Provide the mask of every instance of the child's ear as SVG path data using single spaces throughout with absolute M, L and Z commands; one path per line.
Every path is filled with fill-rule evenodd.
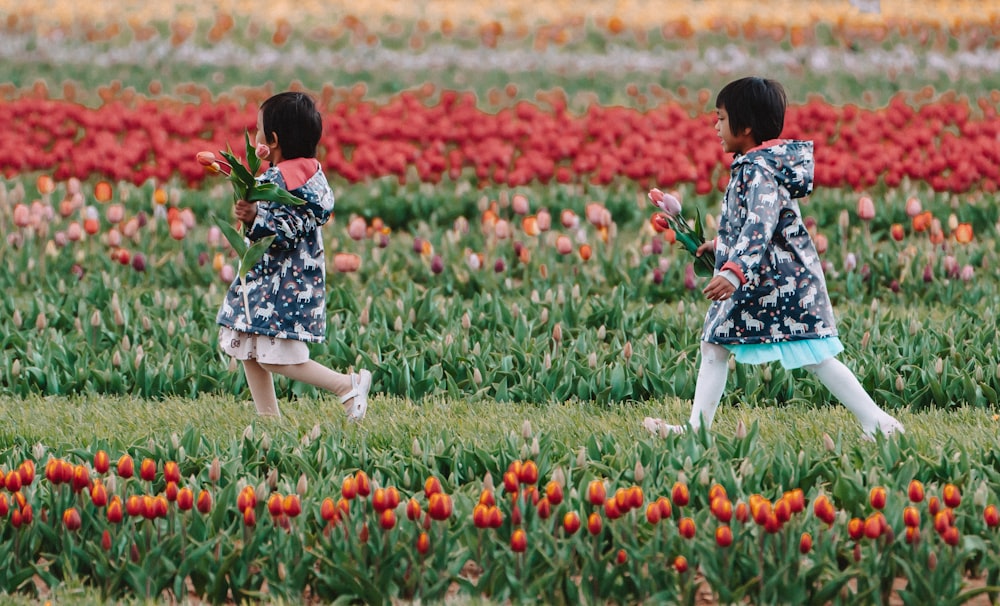
M 278 136 L 276 132 L 272 131 L 271 136 L 272 134 L 272 136 L 268 142 L 268 145 L 272 147 L 276 147 L 280 148 L 280 144 L 278 140 Z

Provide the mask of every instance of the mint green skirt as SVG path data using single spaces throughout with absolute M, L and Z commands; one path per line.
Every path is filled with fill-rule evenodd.
M 775 361 L 779 361 L 784 368 L 793 369 L 809 365 L 817 364 L 842 352 L 844 347 L 838 337 L 825 337 L 820 338 L 762 344 L 742 344 L 724 345 L 735 354 L 736 362 L 751 364 L 760 364 Z

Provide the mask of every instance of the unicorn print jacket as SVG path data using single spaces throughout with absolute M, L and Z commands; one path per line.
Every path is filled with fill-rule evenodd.
M 813 242 L 803 222 L 797 200 L 811 193 L 813 185 L 813 145 L 810 141 L 772 140 L 735 157 L 731 169 L 731 177 L 723 200 L 716 243 L 716 272 L 730 270 L 739 277 L 740 285 L 728 300 L 712 302 L 707 313 L 702 339 L 717 344 L 763 344 L 837 336 L 835 321 L 820 260 Z
M 300 158 L 283 162 L 268 169 L 258 178 L 258 182 L 273 182 L 304 200 L 305 204 L 297 206 L 276 203 L 258 202 L 256 218 L 246 234 L 248 241 L 253 242 L 271 235 L 276 236 L 264 256 L 246 275 L 246 285 L 249 314 L 245 308 L 242 287 L 238 278 L 231 284 L 217 317 L 217 324 L 242 332 L 318 343 L 325 339 L 326 326 L 325 309 L 325 263 L 321 227 L 331 216 L 334 205 L 334 196 L 324 173 L 316 159 Z M 303 183 L 286 182 L 286 176 L 302 174 Z M 282 172 L 284 166 L 288 174 Z

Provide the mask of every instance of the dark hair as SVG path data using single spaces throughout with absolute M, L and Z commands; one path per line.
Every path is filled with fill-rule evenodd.
M 778 138 L 782 132 L 787 101 L 785 92 L 781 84 L 773 80 L 756 77 L 747 77 L 730 82 L 718 94 L 716 101 L 716 108 L 725 108 L 728 115 L 728 123 L 734 136 L 749 127 L 753 138 L 758 144 L 768 140 Z
M 272 96 L 263 102 L 260 108 L 265 139 L 270 142 L 272 133 L 276 133 L 283 158 L 315 158 L 317 146 L 322 135 L 322 118 L 312 98 L 302 92 L 284 92 Z

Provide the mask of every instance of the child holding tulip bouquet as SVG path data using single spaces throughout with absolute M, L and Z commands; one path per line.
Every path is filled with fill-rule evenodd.
M 756 364 L 778 361 L 787 369 L 804 368 L 812 373 L 858 418 L 866 437 L 904 431 L 901 423 L 881 409 L 870 397 L 851 370 L 835 358 L 842 350 L 819 256 L 802 219 L 797 200 L 811 193 L 813 182 L 812 141 L 778 140 L 783 128 L 786 100 L 782 86 L 774 81 L 750 76 L 727 84 L 718 95 L 716 128 L 724 151 L 734 154 L 730 179 L 723 201 L 716 239 L 696 246 L 695 255 L 715 254 L 715 271 L 702 292 L 710 301 L 701 339 L 701 360 L 688 427 L 694 429 L 710 427 L 726 385 L 730 352 L 738 362 Z M 685 426 L 668 424 L 661 419 L 645 418 L 644 427 L 656 435 L 685 431 Z M 649 196 L 657 206 L 675 217 L 681 206 L 656 189 Z
M 365 417 L 372 374 L 367 369 L 350 375 L 338 373 L 310 359 L 307 343 L 324 341 L 326 328 L 325 300 L 325 263 L 321 227 L 331 216 L 335 199 L 315 152 L 322 133 L 322 118 L 310 96 L 296 92 L 284 92 L 268 98 L 259 109 L 256 130 L 256 158 L 270 161 L 270 167 L 255 180 L 259 184 L 273 183 L 304 202 L 252 201 L 237 199 L 234 213 L 244 226 L 244 237 L 251 243 L 269 240 L 266 250 L 241 279 L 234 280 L 217 316 L 220 347 L 228 354 L 241 361 L 258 414 L 279 417 L 273 377 L 275 373 L 331 391 L 339 396 L 352 422 Z

